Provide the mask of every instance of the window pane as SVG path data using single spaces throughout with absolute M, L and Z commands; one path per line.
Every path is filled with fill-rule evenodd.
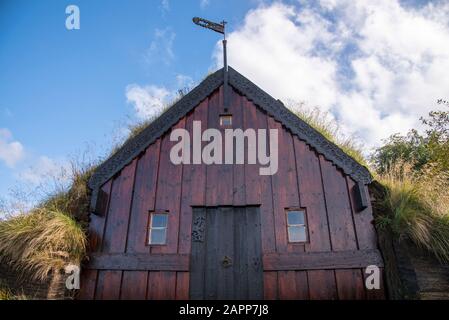
M 151 231 L 151 235 L 150 244 L 165 244 L 166 240 L 166 229 L 152 229 Z
M 302 211 L 289 211 L 287 215 L 288 219 L 288 224 L 291 225 L 305 224 L 304 219 L 304 212 Z
M 289 241 L 292 242 L 305 242 L 307 241 L 306 234 L 306 230 L 304 226 L 297 226 L 293 227 L 288 227 L 288 233 Z
M 228 126 L 232 125 L 232 116 L 228 115 L 230 116 L 220 116 L 220 124 L 223 126 Z
M 167 214 L 153 214 L 152 217 L 152 222 L 151 226 L 154 227 L 166 227 L 167 225 Z

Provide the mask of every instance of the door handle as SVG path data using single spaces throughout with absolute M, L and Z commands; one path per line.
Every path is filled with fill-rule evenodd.
M 232 264 L 232 259 L 230 257 L 226 256 L 225 255 L 222 261 L 222 266 L 225 268 L 227 268 L 231 266 Z

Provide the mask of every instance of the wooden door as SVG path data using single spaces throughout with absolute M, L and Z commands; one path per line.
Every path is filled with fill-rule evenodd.
M 259 207 L 252 206 L 250 207 L 211 207 L 193 208 L 192 244 L 190 282 L 190 299 L 263 299 L 263 274 L 261 240 L 261 229 Z

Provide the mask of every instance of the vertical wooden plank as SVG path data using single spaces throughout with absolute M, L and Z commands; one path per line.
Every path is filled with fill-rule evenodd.
M 295 159 L 292 136 L 289 132 L 284 129 L 280 123 L 269 117 L 268 120 L 268 127 L 271 129 L 278 129 L 278 159 L 279 167 L 277 173 L 272 176 L 273 200 L 273 204 L 275 219 L 276 248 L 278 252 L 288 252 L 288 247 L 285 208 L 294 207 L 298 207 L 299 205 Z
M 246 263 L 248 275 L 248 298 L 252 300 L 255 299 L 262 299 L 264 295 L 263 292 L 263 267 L 261 257 L 262 257 L 261 234 L 261 226 L 259 208 L 254 206 L 242 209 L 242 218 L 245 217 L 246 237 L 247 249 L 247 258 Z
M 215 229 L 211 229 L 211 232 L 218 232 L 218 244 L 217 248 L 218 254 L 217 259 L 208 264 L 208 268 L 214 269 L 217 274 L 217 299 L 232 299 L 234 295 L 234 267 L 235 265 L 232 260 L 234 257 L 234 213 L 232 207 L 221 207 L 216 210 L 217 213 L 215 218 L 217 223 Z M 222 264 L 225 257 L 229 257 L 231 265 L 228 267 L 223 266 Z
M 221 88 L 213 94 L 209 99 L 208 114 L 208 129 L 214 128 L 221 132 L 222 140 L 221 142 L 222 146 L 222 164 L 213 164 L 207 165 L 206 201 L 207 205 L 232 205 L 233 197 L 233 165 L 224 163 L 224 127 L 221 127 L 219 121 L 219 116 L 223 109 L 222 92 L 223 87 L 219 87 Z
M 199 182 L 193 180 L 200 180 L 203 176 L 205 182 L 205 172 L 201 174 L 197 166 L 199 165 L 187 164 L 189 165 L 184 164 L 183 167 L 182 178 L 180 214 L 179 221 L 178 253 L 191 253 L 191 237 L 192 215 L 192 203 L 194 184 Z M 189 295 L 189 273 L 183 272 L 178 272 L 176 278 L 176 299 L 188 299 Z M 185 129 L 189 132 L 190 141 L 193 141 L 193 122 L 195 119 L 195 111 L 188 114 L 186 117 Z M 190 151 L 191 157 L 193 156 L 192 145 L 190 145 Z M 201 186 L 197 186 L 197 190 L 201 190 Z M 200 108 L 201 104 L 199 105 L 196 109 Z
M 135 159 L 121 171 L 121 173 L 113 182 L 111 196 L 105 230 L 105 234 L 103 244 L 103 252 L 112 253 L 124 253 L 126 248 L 129 217 L 131 205 L 132 192 L 134 183 L 135 172 L 137 160 Z M 97 287 L 98 295 L 103 299 L 118 299 L 120 296 L 122 271 L 102 271 L 99 271 L 99 279 Z M 101 284 L 100 280 L 104 281 Z
M 294 142 L 300 200 L 300 206 L 306 209 L 309 241 L 305 246 L 305 251 L 309 252 L 328 251 L 332 250 L 329 231 L 327 214 L 319 161 L 318 155 L 312 150 L 302 141 L 295 137 Z M 316 299 L 332 299 L 336 296 L 334 271 L 330 270 L 319 270 L 317 271 L 307 271 L 308 284 L 310 297 Z M 305 290 L 301 286 L 300 290 Z
M 140 158 L 137 163 L 133 197 L 129 226 L 126 253 L 149 253 L 149 248 L 146 243 L 147 239 L 147 230 L 149 219 L 149 211 L 154 209 L 158 165 L 160 146 L 160 139 L 148 147 L 146 151 Z M 121 294 L 121 299 L 146 299 L 148 271 L 124 271 L 123 276 Z
M 275 224 L 274 219 L 275 213 L 273 207 L 273 197 L 271 176 L 260 176 L 258 170 L 251 173 L 250 178 L 257 175 L 256 181 L 260 187 L 260 189 L 254 187 L 254 183 L 247 187 L 247 194 L 250 192 L 256 192 L 260 191 L 260 216 L 262 236 L 262 253 L 271 253 L 276 251 L 276 247 Z M 268 125 L 268 116 L 259 109 L 253 104 L 249 105 L 249 103 L 245 106 L 248 108 L 250 107 L 255 108 L 257 119 L 257 129 L 266 129 L 268 135 L 269 133 L 267 129 Z M 267 145 L 266 150 L 269 150 L 269 141 L 267 137 Z M 254 195 L 251 199 L 257 199 Z M 251 198 L 246 200 L 249 202 Z M 245 129 L 247 126 L 245 123 Z M 246 171 L 244 175 L 247 175 Z
M 161 293 L 163 289 L 161 286 L 165 286 L 166 285 L 162 283 L 162 272 L 160 271 L 150 271 L 148 274 L 147 296 L 147 299 L 151 300 L 155 300 L 160 299 Z
M 234 152 L 233 179 L 233 206 L 242 206 L 246 204 L 245 175 L 245 164 L 236 164 L 236 149 L 234 143 Z M 232 127 L 235 131 L 236 128 L 244 130 L 243 107 L 243 97 L 238 94 L 233 90 L 231 90 L 232 93 L 231 98 L 231 102 L 229 110 L 232 115 Z M 246 160 L 247 155 L 245 155 Z
M 181 199 L 180 222 L 179 247 L 177 252 L 181 253 L 190 253 L 191 241 L 192 208 L 192 198 L 199 195 L 194 195 L 194 191 L 204 195 L 205 183 L 205 171 L 199 169 L 203 169 L 197 165 L 189 164 L 191 165 L 184 165 L 182 179 L 182 194 Z M 193 122 L 195 119 L 195 114 L 191 113 L 187 118 L 186 123 L 186 129 L 189 133 L 192 140 L 192 131 Z
M 97 284 L 97 288 L 95 298 L 97 300 L 118 300 L 120 297 L 120 286 L 122 275 L 122 271 L 100 271 L 98 280 Z
M 176 283 L 176 272 L 168 271 L 151 271 L 149 273 L 148 290 L 147 295 L 147 299 L 154 300 L 168 300 L 175 299 L 176 293 L 175 289 Z
M 159 139 L 149 147 L 143 155 L 138 161 L 137 165 L 133 199 L 130 217 L 130 219 L 127 246 L 126 252 L 133 253 L 144 253 L 149 252 L 149 248 L 147 244 L 147 228 L 149 220 L 150 211 L 154 210 L 158 167 L 160 147 L 160 141 Z
M 308 300 L 309 298 L 309 293 L 308 276 L 306 271 L 296 271 L 296 299 L 303 300 Z
M 144 271 L 123 271 L 123 275 L 121 291 L 120 299 L 125 300 L 146 300 L 147 280 L 147 276 L 148 272 Z
M 271 253 L 276 251 L 276 246 L 274 216 L 272 193 L 272 183 L 270 175 L 263 176 L 259 175 L 259 164 L 252 165 L 245 163 L 245 178 L 246 200 L 246 204 L 260 204 L 260 212 L 262 239 L 262 247 L 263 253 Z M 242 97 L 243 111 L 243 122 L 245 131 L 248 128 L 263 129 L 267 130 L 267 115 L 244 97 Z M 269 143 L 267 139 L 267 150 L 269 150 Z
M 82 270 L 82 276 L 80 282 L 80 290 L 77 296 L 78 301 L 79 300 L 92 300 L 95 298 L 95 294 L 96 284 L 98 272 L 97 270 L 89 269 L 84 269 L 86 270 Z
M 356 250 L 357 246 L 351 209 L 348 196 L 345 179 L 339 170 L 322 156 L 320 154 L 320 161 L 325 195 L 328 212 L 329 226 L 331 237 L 333 251 L 350 250 Z
M 338 298 L 337 293 L 336 285 L 335 281 L 329 281 L 328 274 L 334 275 L 333 271 L 325 270 L 317 270 L 308 272 L 309 290 L 309 295 L 311 300 L 334 300 Z
M 174 297 L 178 300 L 188 300 L 189 298 L 189 272 L 177 272 L 176 279 L 176 297 Z
M 157 299 L 170 300 L 174 300 L 176 296 L 176 272 L 170 271 L 165 271 L 161 272 L 162 275 L 161 279 L 160 288 L 163 290 L 158 290 L 158 291 L 160 295 Z
M 235 285 L 235 298 L 240 299 L 247 299 L 250 286 L 248 281 L 249 271 L 247 258 L 248 252 L 248 246 L 251 242 L 247 241 L 248 228 L 247 221 L 244 207 L 235 207 L 235 219 L 234 232 L 235 249 L 234 259 L 235 271 L 237 275 Z
M 101 188 L 108 196 L 108 202 L 104 216 L 99 216 L 91 214 L 90 216 L 89 231 L 89 252 L 97 252 L 101 250 L 105 227 L 106 216 L 108 215 L 109 206 L 109 202 L 111 195 L 112 180 L 108 180 Z M 98 270 L 86 269 L 82 271 L 82 275 L 80 283 L 80 291 L 77 298 L 84 300 L 91 300 L 95 298 L 95 293 L 98 274 Z
M 271 271 L 267 272 L 264 272 L 264 299 L 269 300 L 274 300 L 278 299 L 278 273 L 276 272 Z
M 190 171 L 186 171 L 191 174 L 186 179 L 182 179 L 186 181 L 190 178 L 191 181 L 189 185 L 191 192 L 191 204 L 187 204 L 189 205 L 204 206 L 206 203 L 206 166 L 201 160 L 201 164 L 193 164 L 189 166 L 185 166 L 185 168 L 190 167 Z M 196 121 L 200 121 L 201 125 L 201 129 L 204 130 L 208 128 L 208 111 L 209 99 L 205 99 L 199 106 L 194 109 L 193 120 Z M 202 142 L 201 147 L 201 151 L 206 143 L 206 142 Z M 193 136 L 191 132 L 191 137 L 193 140 Z M 183 194 L 184 192 L 184 186 L 183 188 Z M 186 196 L 186 202 L 188 199 Z M 192 153 L 192 159 L 193 157 L 193 152 Z
M 261 204 L 262 198 L 262 188 L 261 181 L 264 176 L 259 176 L 259 164 L 248 164 L 248 156 L 249 155 L 245 154 L 245 173 L 246 197 L 246 204 Z M 267 120 L 265 116 L 259 117 L 259 113 L 261 113 L 253 103 L 249 101 L 244 97 L 242 97 L 243 111 L 243 122 L 244 130 L 251 129 L 267 129 Z M 268 140 L 267 142 L 267 147 L 268 145 Z M 267 148 L 267 153 L 268 151 L 268 146 Z
M 136 164 L 137 160 L 135 159 L 123 169 L 120 175 L 113 183 L 112 194 L 110 202 L 110 208 L 108 215 L 103 245 L 103 252 L 112 253 L 124 253 L 126 248 L 127 235 L 130 212 L 132 194 Z
M 360 300 L 365 298 L 365 291 L 363 285 L 363 280 L 362 275 L 359 269 L 352 269 L 348 270 L 337 270 L 336 275 L 337 286 L 338 292 L 338 296 L 340 300 Z
M 217 267 L 218 268 L 217 262 L 219 261 L 219 234 L 222 233 L 227 232 L 227 230 L 223 230 L 219 224 L 219 208 L 207 208 L 206 219 L 207 223 L 206 232 L 206 247 L 205 254 L 206 252 L 205 263 L 206 267 L 205 276 L 205 294 L 204 298 L 213 300 L 218 298 L 218 294 L 217 290 L 218 288 L 218 282 L 221 281 L 218 275 Z
M 205 205 L 206 175 L 206 167 L 201 161 L 201 164 L 192 164 L 183 166 L 182 185 L 182 191 L 180 217 L 180 228 L 178 252 L 183 254 L 191 252 L 192 213 L 192 205 Z M 189 132 L 191 140 L 193 141 L 193 121 L 199 121 L 203 130 L 207 128 L 208 102 L 207 98 L 187 116 L 186 123 L 186 130 Z M 176 296 L 177 299 L 187 299 L 189 296 L 189 279 L 190 277 L 188 273 L 178 273 L 177 277 Z M 193 160 L 193 145 L 191 145 L 191 156 Z
M 206 205 L 209 206 L 218 205 L 218 198 L 217 181 L 219 181 L 218 169 L 218 165 L 214 164 L 207 164 L 206 167 Z M 217 129 L 219 124 L 218 113 L 219 115 L 219 91 L 215 91 L 209 98 L 208 103 L 208 114 L 207 127 L 208 129 L 213 128 Z M 211 142 L 206 142 L 205 145 L 209 144 Z M 203 127 L 202 130 L 206 130 Z
M 182 177 L 183 167 L 181 164 L 177 165 L 173 164 L 170 159 L 170 149 L 178 142 L 174 141 L 170 141 L 170 133 L 166 133 L 162 139 L 161 144 L 160 160 L 155 205 L 155 210 L 168 210 L 168 220 L 166 245 L 156 246 L 151 246 L 151 253 L 177 253 L 178 249 L 179 221 L 182 190 Z M 185 118 L 183 118 L 171 129 L 185 128 Z
M 307 225 L 310 241 L 306 244 L 305 251 L 309 252 L 324 251 L 331 251 L 331 246 L 325 202 L 320 172 L 319 159 L 315 152 L 310 150 L 308 146 L 302 141 L 295 137 L 295 153 L 296 155 L 301 207 L 306 208 L 307 220 Z
M 279 299 L 284 300 L 289 300 L 296 299 L 296 280 L 295 271 L 280 271 L 278 272 L 279 290 Z
M 345 178 L 339 170 L 322 156 L 320 154 L 320 164 L 321 168 L 325 195 L 328 212 L 329 226 L 332 244 L 333 251 L 346 250 L 357 250 L 357 243 L 348 192 Z M 353 288 L 350 290 L 354 290 L 358 287 L 357 280 L 352 275 L 352 271 L 348 270 L 335 270 L 336 279 L 344 279 L 351 282 L 349 283 L 345 282 L 344 287 L 338 288 L 338 292 L 344 292 L 343 296 L 355 296 L 355 292 L 347 293 L 348 288 Z M 342 281 L 338 283 L 343 286 Z

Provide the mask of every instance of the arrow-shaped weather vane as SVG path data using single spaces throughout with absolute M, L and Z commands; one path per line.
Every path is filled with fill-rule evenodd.
M 220 23 L 216 23 L 202 18 L 196 17 L 195 17 L 192 19 L 194 23 L 205 28 L 207 28 L 222 34 L 225 35 L 225 26 L 226 22 L 224 21 L 223 21 Z
M 224 81 L 223 100 L 224 104 L 225 112 L 227 112 L 228 102 L 228 72 L 227 59 L 226 42 L 227 44 L 225 29 L 226 21 L 223 21 L 220 23 L 213 22 L 199 17 L 194 17 L 192 20 L 195 24 L 208 29 L 215 31 L 215 32 L 223 34 L 223 41 L 222 39 L 223 47 L 223 51 L 224 73 Z

